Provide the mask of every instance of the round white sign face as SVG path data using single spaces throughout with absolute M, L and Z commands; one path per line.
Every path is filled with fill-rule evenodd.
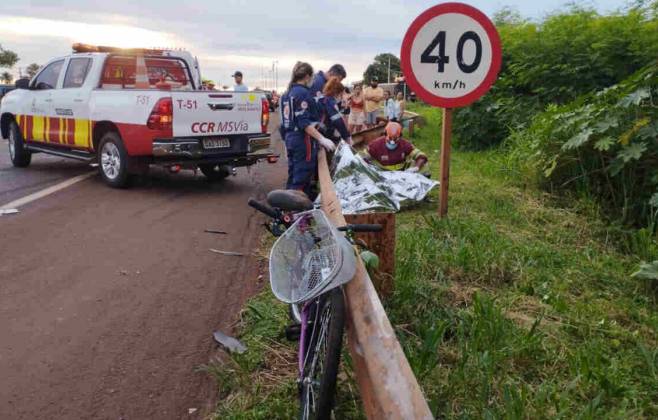
M 433 7 L 422 14 L 413 22 L 406 35 L 402 48 L 402 64 L 407 82 L 422 99 L 433 105 L 447 107 L 465 106 L 486 93 L 497 76 L 501 62 L 500 40 L 494 26 L 486 16 L 470 6 L 457 3 L 447 3 Z

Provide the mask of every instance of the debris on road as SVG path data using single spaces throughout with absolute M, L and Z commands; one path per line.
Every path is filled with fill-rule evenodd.
M 207 233 L 220 234 L 227 234 L 227 232 L 223 231 L 208 229 L 207 229 L 203 231 Z
M 0 209 L 0 216 L 4 215 L 8 215 L 20 213 L 18 209 Z
M 188 414 L 193 414 L 199 409 L 195 408 L 189 408 L 188 410 Z
M 244 254 L 242 253 L 237 252 L 225 251 L 213 249 L 212 248 L 208 250 L 212 251 L 211 252 L 223 255 L 232 256 L 244 256 Z
M 225 334 L 218 330 L 213 333 L 213 337 L 217 343 L 223 346 L 231 353 L 236 353 L 240 354 L 245 353 L 247 349 L 245 345 L 238 340 L 233 337 L 225 335 Z

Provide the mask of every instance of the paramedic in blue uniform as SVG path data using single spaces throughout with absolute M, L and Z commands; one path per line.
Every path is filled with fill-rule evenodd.
M 340 82 L 346 78 L 346 72 L 344 67 L 340 64 L 335 64 L 325 73 L 321 71 L 316 74 L 310 87 L 311 95 L 313 97 L 322 96 L 323 89 L 328 80 L 332 78 L 336 78 Z
M 345 88 L 337 78 L 331 78 L 325 85 L 323 91 L 323 97 L 318 100 L 320 116 L 320 132 L 337 144 L 341 138 L 351 145 L 351 136 L 345 122 L 344 118 L 340 110 L 339 104 Z
M 281 133 L 286 145 L 288 162 L 288 178 L 286 188 L 304 191 L 312 201 L 317 195 L 315 184 L 317 173 L 317 155 L 319 145 L 330 151 L 336 150 L 334 143 L 319 132 L 316 127 L 319 123 L 319 115 L 316 101 L 311 95 L 309 89 L 313 75 L 313 67 L 307 63 L 298 62 L 293 68 L 291 81 L 287 90 L 281 98 Z

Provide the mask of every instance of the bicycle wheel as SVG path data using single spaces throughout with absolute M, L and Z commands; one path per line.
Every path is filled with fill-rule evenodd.
M 313 325 L 307 353 L 304 359 L 304 366 L 301 384 L 300 403 L 300 418 L 304 420 L 310 419 L 317 420 L 330 419 L 335 397 L 336 379 L 339 367 L 345 318 L 345 307 L 342 288 L 338 287 L 321 296 L 312 314 Z

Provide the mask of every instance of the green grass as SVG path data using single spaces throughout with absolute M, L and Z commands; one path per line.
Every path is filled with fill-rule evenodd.
M 436 218 L 436 202 L 402 213 L 398 219 L 397 269 L 394 295 L 386 307 L 413 368 L 437 417 L 494 418 L 655 418 L 658 414 L 658 321 L 655 290 L 630 276 L 642 259 L 658 258 L 656 254 L 640 256 L 621 252 L 613 228 L 603 223 L 594 204 L 583 200 L 558 199 L 527 186 L 508 166 L 502 152 L 453 153 L 449 218 L 443 220 Z M 427 126 L 420 130 L 413 141 L 432 157 L 433 174 L 438 174 L 438 115 L 434 109 Z
M 658 323 L 656 282 L 630 277 L 643 261 L 658 259 L 658 245 L 648 232 L 619 233 L 620 228 L 606 224 L 593 200 L 557 197 L 541 192 L 517 175 L 501 151 L 455 152 L 452 157 L 449 218 L 437 219 L 438 191 L 431 193 L 432 201 L 398 214 L 397 268 L 394 295 L 384 303 L 409 361 L 437 418 L 550 418 L 617 419 L 658 417 Z M 287 321 L 285 306 L 277 302 L 267 289 L 249 302 L 242 315 L 240 335 L 250 351 L 206 368 L 218 378 L 220 397 L 216 418 L 292 418 L 296 417 L 295 345 L 286 342 L 281 333 Z M 413 141 L 430 156 L 433 175 L 438 175 L 439 126 L 440 114 L 436 109 L 415 107 L 428 118 L 428 124 L 417 132 Z M 362 418 L 348 357 L 344 359 L 337 418 Z

